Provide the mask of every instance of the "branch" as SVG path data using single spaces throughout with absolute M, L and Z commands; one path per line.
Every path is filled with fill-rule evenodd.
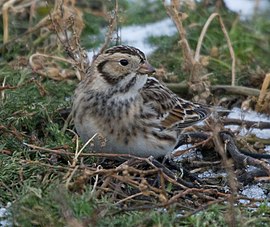
M 254 96 L 258 97 L 260 93 L 260 90 L 253 88 L 246 87 L 240 86 L 222 85 L 211 85 L 210 88 L 212 92 L 216 92 L 220 90 L 231 94 L 249 96 Z M 186 94 L 188 87 L 186 83 L 186 82 L 184 83 L 166 83 L 166 86 L 171 90 L 176 93 L 181 94 L 183 93 Z
M 252 121 L 245 120 L 239 119 L 232 119 L 228 118 L 221 121 L 225 124 L 223 125 L 243 125 L 247 128 L 251 128 L 266 129 L 270 129 L 270 122 Z
M 114 32 L 117 25 L 117 20 L 119 8 L 118 4 L 118 0 L 115 0 L 115 6 L 113 14 L 110 19 L 108 31 L 107 30 L 105 41 L 104 43 L 100 49 L 99 53 L 95 56 L 97 56 L 105 51 L 105 49 L 107 49 L 109 44 L 112 39 L 113 32 Z
M 186 64 L 190 65 L 194 65 L 195 63 L 194 59 L 192 55 L 192 52 L 186 37 L 186 32 L 185 30 L 182 22 L 185 18 L 185 14 L 178 11 L 178 7 L 179 7 L 178 1 L 174 0 L 172 0 L 169 6 L 165 5 L 167 4 L 165 0 L 163 0 L 163 4 L 167 12 L 167 13 L 171 18 L 175 24 L 179 34 L 180 38 L 180 42 L 182 46 L 183 50 L 184 57 Z
M 269 176 L 270 176 L 270 168 L 268 164 L 263 161 L 259 160 L 243 154 L 241 153 L 240 152 L 236 146 L 233 139 L 229 134 L 225 132 L 221 132 L 220 135 L 222 139 L 226 144 L 227 151 L 230 153 L 235 163 L 239 164 L 252 165 L 257 167 L 261 169 Z
M 265 102 L 265 98 L 267 94 L 267 88 L 269 87 L 270 81 L 270 73 L 267 73 L 263 82 L 262 87 L 260 91 L 260 93 L 256 106 L 256 111 L 261 112 L 264 106 Z

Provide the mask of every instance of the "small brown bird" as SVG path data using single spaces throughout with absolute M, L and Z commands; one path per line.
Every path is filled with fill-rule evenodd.
M 143 157 L 147 157 L 152 156 L 156 158 L 168 154 L 174 150 L 182 129 L 205 119 L 210 115 L 210 110 L 206 107 L 180 98 L 156 79 L 147 75 L 155 72 L 155 70 L 147 61 L 144 53 L 138 49 L 133 47 L 120 45 L 108 49 L 103 53 L 97 56 L 89 69 L 88 74 L 84 80 L 80 82 L 75 92 L 73 107 L 73 114 L 75 126 L 78 133 L 84 142 L 87 142 L 96 132 L 106 139 L 105 145 L 96 137 L 93 141 L 93 145 L 89 148 L 94 152 L 102 152 L 120 154 L 130 154 Z

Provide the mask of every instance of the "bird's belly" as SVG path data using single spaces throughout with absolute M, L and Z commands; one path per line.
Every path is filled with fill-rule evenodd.
M 156 138 L 155 134 L 150 131 L 141 128 L 137 128 L 139 124 L 130 125 L 129 127 L 120 124 L 116 121 L 114 125 L 107 125 L 100 121 L 96 121 L 88 117 L 87 124 L 85 120 L 83 124 L 75 121 L 76 129 L 77 131 L 84 143 L 85 143 L 96 134 L 97 134 L 90 144 L 89 148 L 91 152 L 111 153 L 118 154 L 128 154 L 143 157 L 147 157 L 152 156 L 156 158 L 161 156 L 165 156 L 167 153 L 172 152 L 175 145 L 176 141 L 174 141 L 175 135 L 171 135 L 163 138 Z M 134 131 L 131 129 L 135 127 Z

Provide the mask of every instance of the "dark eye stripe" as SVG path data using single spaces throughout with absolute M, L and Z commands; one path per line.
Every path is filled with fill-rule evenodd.
M 100 76 L 104 78 L 108 83 L 114 85 L 112 84 L 116 84 L 119 81 L 123 79 L 126 75 L 123 75 L 118 77 L 114 77 L 112 76 L 108 73 L 104 71 L 104 67 L 108 62 L 108 60 L 105 60 L 101 62 L 97 65 L 97 70 L 100 74 Z
M 104 66 L 108 61 L 109 60 L 104 60 L 104 61 L 99 63 L 97 66 L 98 72 L 102 73 L 103 72 L 103 68 Z

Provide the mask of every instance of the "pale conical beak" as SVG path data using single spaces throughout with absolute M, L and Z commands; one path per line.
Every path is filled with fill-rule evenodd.
M 149 63 L 146 62 L 142 64 L 138 70 L 139 73 L 142 74 L 151 74 L 155 72 L 156 71 L 154 67 L 149 64 Z

